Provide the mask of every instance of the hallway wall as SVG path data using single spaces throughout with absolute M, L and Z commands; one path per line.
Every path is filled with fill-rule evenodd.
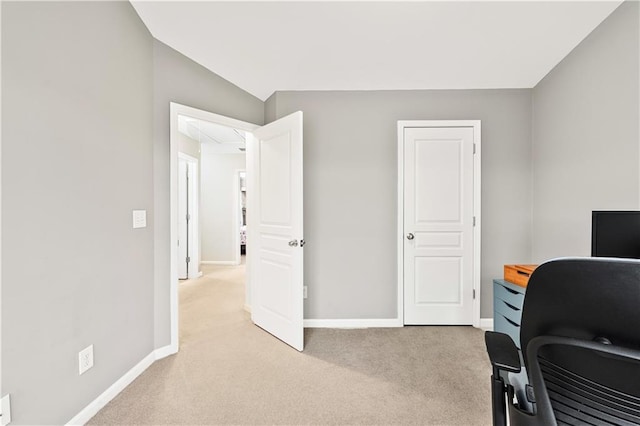
M 239 249 L 234 243 L 240 239 L 233 232 L 236 226 L 235 222 L 239 220 L 240 208 L 237 204 L 239 195 L 233 190 L 240 185 L 235 182 L 238 170 L 246 170 L 246 154 L 218 154 L 207 151 L 207 147 L 203 146 L 202 150 L 201 173 L 200 213 L 201 233 L 201 258 L 203 262 L 233 262 Z

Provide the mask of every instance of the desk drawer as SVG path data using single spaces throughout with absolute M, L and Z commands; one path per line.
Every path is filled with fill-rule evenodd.
M 513 306 L 521 310 L 523 305 L 524 299 L 524 294 L 511 289 L 500 283 L 496 282 L 494 284 L 494 296 L 496 299 L 500 299 Z
M 510 336 L 518 348 L 520 348 L 520 326 L 516 325 L 499 313 L 495 311 L 494 326 L 494 331 L 504 333 Z
M 506 318 L 519 325 L 521 324 L 522 310 L 516 307 L 509 304 L 503 300 L 498 298 L 494 299 L 494 308 L 495 312 L 501 314 Z

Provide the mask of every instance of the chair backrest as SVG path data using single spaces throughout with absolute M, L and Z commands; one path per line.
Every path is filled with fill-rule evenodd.
M 615 424 L 640 424 L 640 260 L 590 258 L 570 258 L 554 260 L 540 265 L 530 277 L 524 303 L 520 337 L 525 363 L 529 371 L 538 401 L 547 397 L 551 406 L 539 408 L 552 410 L 558 423 L 599 424 L 603 421 Z

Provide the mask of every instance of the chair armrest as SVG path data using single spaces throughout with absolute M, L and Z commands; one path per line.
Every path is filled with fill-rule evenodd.
M 485 341 L 487 350 L 492 366 L 496 369 L 516 373 L 520 372 L 521 368 L 520 360 L 517 347 L 511 338 L 507 334 L 496 332 L 487 331 L 485 334 Z

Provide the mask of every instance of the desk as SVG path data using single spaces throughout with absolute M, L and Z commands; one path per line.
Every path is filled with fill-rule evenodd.
M 494 293 L 493 297 L 494 307 L 494 331 L 505 333 L 510 336 L 520 350 L 520 329 L 523 305 L 526 288 L 506 281 L 502 279 L 493 279 L 494 289 Z

